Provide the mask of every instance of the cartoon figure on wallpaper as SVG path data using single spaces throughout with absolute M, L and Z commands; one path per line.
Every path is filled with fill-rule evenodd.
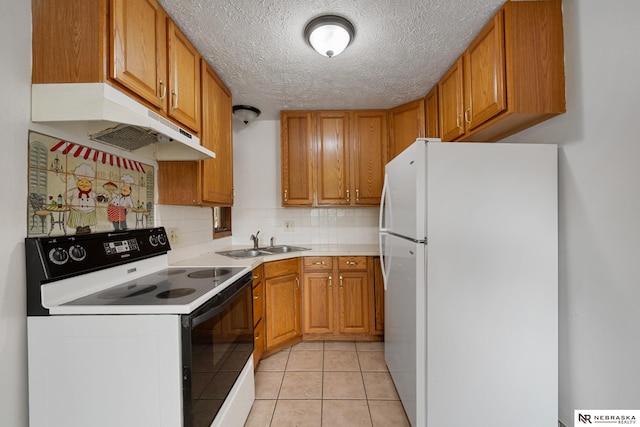
M 120 187 L 120 193 L 112 196 L 108 206 L 108 219 L 113 225 L 115 230 L 124 230 L 128 229 L 126 221 L 127 210 L 133 207 L 133 204 L 131 196 L 131 186 L 135 181 L 133 177 L 127 174 L 121 176 L 121 180 L 124 184 Z
M 92 181 L 95 176 L 95 171 L 92 165 L 88 164 L 82 164 L 75 168 L 74 173 L 76 180 L 76 187 L 66 192 L 66 202 L 70 209 L 67 224 L 71 227 L 76 229 L 76 234 L 86 234 L 91 233 L 91 226 L 97 224 L 96 215 L 96 210 L 95 193 L 92 189 L 93 184 Z

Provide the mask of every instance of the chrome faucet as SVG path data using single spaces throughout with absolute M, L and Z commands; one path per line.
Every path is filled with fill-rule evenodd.
M 258 235 L 260 231 L 257 231 L 255 235 L 251 234 L 250 238 L 253 242 L 253 249 L 258 249 L 259 247 L 259 242 Z

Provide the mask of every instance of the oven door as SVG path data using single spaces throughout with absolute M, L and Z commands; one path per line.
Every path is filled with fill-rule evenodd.
M 248 273 L 218 294 L 190 315 L 182 315 L 183 397 L 184 427 L 210 426 L 228 395 L 254 349 L 253 324 L 252 274 Z

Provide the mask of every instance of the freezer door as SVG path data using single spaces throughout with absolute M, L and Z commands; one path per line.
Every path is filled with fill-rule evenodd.
M 424 426 L 426 417 L 426 287 L 425 279 L 426 267 L 426 245 L 417 243 L 391 235 L 385 235 L 383 258 L 385 262 L 387 286 L 385 293 L 385 360 L 409 420 L 413 426 Z
M 385 194 L 386 198 L 383 202 L 384 216 L 383 228 L 390 233 L 421 241 L 426 238 L 426 169 L 427 141 L 419 140 L 411 145 L 386 165 L 385 170 L 386 189 Z

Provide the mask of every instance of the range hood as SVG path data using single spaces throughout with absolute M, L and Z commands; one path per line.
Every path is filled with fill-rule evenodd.
M 215 158 L 215 153 L 201 146 L 199 138 L 188 131 L 174 124 L 108 84 L 102 83 L 67 83 L 63 84 L 32 84 L 32 121 L 44 123 L 51 126 L 58 127 L 72 133 L 84 133 L 80 137 L 87 138 L 157 160 L 202 160 Z

